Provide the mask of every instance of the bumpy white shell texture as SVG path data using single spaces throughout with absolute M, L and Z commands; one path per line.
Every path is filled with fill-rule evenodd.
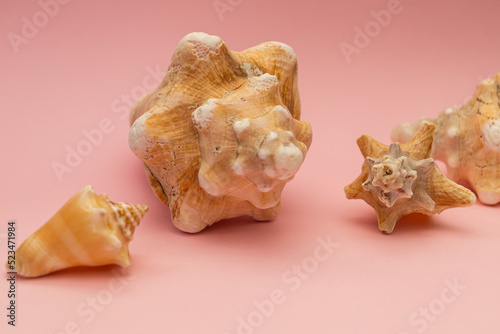
M 434 124 L 436 128 L 432 150 L 432 156 L 437 160 L 443 161 L 447 166 L 447 176 L 454 181 L 464 180 L 475 190 L 481 203 L 493 205 L 500 202 L 500 73 L 493 78 L 484 80 L 477 86 L 474 96 L 463 106 L 456 110 L 449 108 L 442 111 L 436 119 L 423 118 L 413 124 L 405 123 L 394 128 L 392 135 L 393 141 L 407 142 L 424 121 Z
M 129 144 L 132 150 L 143 162 L 150 184 L 158 198 L 170 207 L 173 224 L 185 232 L 197 232 L 222 219 L 248 215 L 260 220 L 271 220 L 279 213 L 281 192 L 287 182 L 291 180 L 300 168 L 312 140 L 310 123 L 300 121 L 300 102 L 297 86 L 297 59 L 291 48 L 283 43 L 267 42 L 241 52 L 231 52 L 220 38 L 202 33 L 191 33 L 181 40 L 174 52 L 170 66 L 160 87 L 141 98 L 132 111 Z
M 426 179 L 427 175 L 435 164 L 432 159 L 414 160 L 405 155 L 401 149 L 399 143 L 394 143 L 390 145 L 388 155 L 385 155 L 381 158 L 375 159 L 368 157 L 364 160 L 370 171 L 367 180 L 362 184 L 363 190 L 370 191 L 378 197 L 378 199 L 388 207 L 392 207 L 397 200 L 401 198 L 412 198 L 413 194 L 412 186 L 419 175 L 421 180 Z M 434 203 L 424 191 L 420 197 L 422 200 L 422 206 L 429 210 L 434 210 Z M 420 188 L 425 188 L 425 183 L 420 181 Z

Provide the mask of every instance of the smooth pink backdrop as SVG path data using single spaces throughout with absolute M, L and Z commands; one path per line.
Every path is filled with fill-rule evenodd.
M 37 279 L 17 278 L 17 328 L 6 325 L 7 281 L 0 283 L 1 333 L 163 333 L 188 334 L 369 333 L 373 334 L 454 333 L 495 333 L 500 331 L 500 208 L 476 204 L 471 208 L 450 210 L 430 218 L 414 215 L 401 219 L 390 237 L 378 231 L 374 211 L 362 201 L 346 201 L 342 188 L 358 175 L 363 160 L 354 142 L 364 132 L 387 144 L 392 126 L 424 116 L 434 116 L 447 107 L 460 105 L 479 81 L 500 71 L 498 15 L 500 4 L 497 0 L 461 1 L 402 0 L 391 18 L 377 32 L 373 14 L 396 4 L 389 1 L 266 1 L 262 0 L 146 1 L 73 1 L 51 8 L 54 15 L 44 22 L 41 4 L 54 1 L 3 1 L 0 5 L 0 90 L 2 105 L 0 187 L 0 255 L 5 259 L 7 220 L 16 219 L 18 244 L 48 219 L 74 193 L 89 183 L 100 193 L 106 192 L 112 200 L 149 204 L 150 210 L 140 225 L 131 244 L 132 265 L 117 276 L 115 267 L 73 269 Z M 165 71 L 178 40 L 191 31 L 201 31 L 220 36 L 232 50 L 241 50 L 271 39 L 289 44 L 298 55 L 302 118 L 313 125 L 314 141 L 300 172 L 282 193 L 283 212 L 272 222 L 260 223 L 244 217 L 221 222 L 194 236 L 177 231 L 170 221 L 169 211 L 151 192 L 139 160 L 130 152 L 127 141 L 128 121 L 121 116 L 129 97 L 152 83 L 151 69 Z M 74 148 L 85 138 L 81 131 L 95 129 L 103 119 L 110 119 L 113 129 L 60 183 L 52 167 L 54 161 L 64 163 L 67 146 Z M 348 62 L 340 49 L 341 42 L 353 45 L 357 28 L 364 30 L 367 23 L 373 36 Z M 15 48 L 9 40 L 15 34 L 22 36 L 23 25 L 36 19 L 41 27 Z M 339 245 L 331 254 L 322 253 L 321 262 L 313 258 L 320 241 L 330 239 Z M 308 275 L 295 272 L 293 265 L 308 267 Z M 224 4 L 226 12 L 218 13 L 214 6 Z M 109 286 L 123 281 L 121 290 Z

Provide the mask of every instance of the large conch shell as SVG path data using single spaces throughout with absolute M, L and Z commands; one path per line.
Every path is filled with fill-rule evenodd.
M 303 161 L 313 138 L 309 123 L 300 121 L 300 102 L 297 87 L 297 62 L 295 54 L 289 46 L 276 42 L 267 42 L 241 52 L 231 52 L 220 38 L 202 33 L 190 33 L 181 40 L 174 52 L 170 66 L 163 81 L 158 89 L 143 96 L 132 110 L 129 143 L 132 150 L 142 161 L 151 186 L 158 198 L 170 208 L 173 223 L 181 230 L 195 233 L 222 219 L 248 215 L 258 220 L 271 220 L 280 212 L 280 196 L 285 184 L 293 178 Z
M 394 128 L 391 136 L 394 141 L 407 142 L 423 122 L 429 122 L 435 124 L 434 142 L 431 155 L 437 160 L 443 161 L 447 167 L 447 176 L 456 182 L 463 180 L 467 182 L 477 194 L 479 199 L 483 203 L 493 205 L 500 202 L 500 72 L 492 79 L 486 79 L 477 86 L 474 96 L 464 105 L 456 110 L 449 108 L 442 111 L 436 119 L 423 118 L 414 124 L 404 123 Z
M 112 203 L 105 194 L 97 195 L 91 186 L 86 186 L 68 200 L 62 208 L 42 226 L 25 240 L 17 249 L 15 253 L 15 269 L 6 264 L 9 271 L 15 271 L 20 275 L 27 277 L 38 277 L 61 269 L 78 266 L 97 266 L 109 264 L 115 264 L 125 267 L 130 265 L 130 258 L 128 247 L 136 227 L 148 209 L 147 205 L 135 205 L 124 203 Z
M 424 123 L 409 143 L 404 144 L 394 143 L 389 146 L 383 144 L 366 135 L 361 136 L 357 141 L 359 148 L 365 159 L 361 173 L 355 181 L 344 188 L 347 199 L 362 199 L 375 209 L 380 230 L 385 233 L 391 233 L 400 217 L 415 212 L 430 215 L 439 213 L 448 208 L 470 206 L 475 202 L 475 197 L 472 192 L 448 179 L 440 171 L 432 158 L 429 157 L 435 128 L 431 123 Z

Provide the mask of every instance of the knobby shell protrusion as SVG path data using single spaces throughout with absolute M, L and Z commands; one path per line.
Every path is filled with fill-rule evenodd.
M 397 200 L 401 198 L 412 198 L 413 194 L 413 184 L 416 179 L 426 179 L 427 175 L 436 163 L 430 158 L 417 161 L 412 159 L 405 155 L 398 143 L 394 143 L 389 146 L 389 154 L 377 159 L 366 157 L 365 162 L 369 168 L 369 174 L 367 179 L 362 185 L 363 189 L 371 192 L 378 197 L 378 199 L 388 207 L 392 207 Z M 421 193 L 422 203 L 426 209 L 431 210 L 434 208 L 434 203 L 425 192 L 425 189 L 416 189 Z M 415 185 L 421 187 L 425 184 L 421 182 Z
M 389 146 L 383 144 L 366 135 L 361 136 L 357 142 L 361 152 L 365 159 L 361 173 L 355 181 L 344 188 L 347 199 L 362 199 L 376 210 L 380 230 L 386 233 L 391 233 L 400 217 L 414 212 L 431 215 L 441 212 L 446 209 L 455 207 L 470 206 L 475 202 L 475 197 L 472 192 L 446 178 L 441 172 L 430 155 L 431 148 L 435 126 L 429 123 L 423 123 L 420 129 L 408 143 L 404 144 L 394 143 Z
M 109 200 L 106 194 L 97 195 L 91 186 L 86 186 L 67 201 L 61 209 L 42 226 L 25 240 L 17 249 L 15 253 L 15 271 L 20 275 L 28 277 L 35 277 L 42 276 L 61 269 L 78 266 L 97 266 L 109 264 L 115 264 L 125 267 L 130 265 L 130 257 L 128 246 L 133 237 L 135 229 L 148 209 L 147 205 L 135 205 L 121 202 L 115 203 Z M 8 263 L 7 268 L 13 271 Z
M 447 176 L 457 182 L 463 180 L 477 193 L 479 200 L 483 203 L 493 205 L 500 203 L 500 73 L 493 78 L 485 80 L 478 85 L 472 98 L 460 108 L 456 109 L 450 108 L 444 109 L 436 119 L 422 118 L 414 124 L 404 123 L 394 128 L 391 136 L 394 141 L 407 142 L 416 132 L 423 122 L 428 122 L 435 125 L 434 140 L 432 150 L 432 157 L 443 162 L 447 165 Z
M 293 179 L 304 160 L 312 139 L 312 132 L 309 123 L 300 121 L 300 102 L 297 84 L 297 61 L 292 49 L 283 43 L 267 42 L 241 52 L 230 51 L 220 38 L 202 33 L 190 33 L 181 40 L 174 52 L 170 66 L 163 81 L 157 89 L 141 98 L 131 112 L 131 127 L 129 135 L 129 147 L 142 161 L 151 186 L 158 198 L 170 208 L 172 220 L 176 227 L 187 232 L 197 232 L 222 219 L 248 215 L 258 220 L 271 220 L 280 212 L 281 193 L 286 183 Z

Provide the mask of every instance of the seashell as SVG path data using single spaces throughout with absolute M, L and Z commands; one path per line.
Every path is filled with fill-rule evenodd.
M 436 128 L 432 150 L 432 156 L 437 160 L 443 161 L 447 167 L 447 176 L 454 181 L 466 181 L 475 192 L 482 203 L 493 205 L 500 203 L 500 72 L 492 79 L 486 79 L 477 86 L 474 96 L 464 105 L 458 109 L 449 108 L 442 111 L 436 119 L 423 118 L 413 124 L 405 123 L 394 128 L 391 137 L 396 141 L 405 142 L 413 135 L 424 121 L 434 124 Z
M 131 149 L 142 161 L 151 186 L 157 197 L 170 208 L 173 223 L 179 230 L 195 233 L 222 219 L 248 215 L 258 220 L 271 220 L 280 212 L 280 197 L 285 184 L 292 179 L 302 164 L 312 140 L 310 123 L 300 121 L 300 102 L 297 86 L 297 62 L 295 54 L 289 46 L 276 42 L 267 42 L 241 52 L 230 51 L 220 38 L 202 33 L 190 33 L 181 40 L 174 52 L 170 66 L 163 81 L 158 89 L 143 96 L 132 109 L 129 143 Z
M 15 253 L 15 269 L 19 275 L 30 277 L 42 276 L 61 269 L 78 266 L 97 266 L 109 264 L 115 264 L 125 267 L 130 265 L 130 257 L 128 249 L 128 245 L 132 238 L 135 229 L 148 209 L 147 205 L 135 205 L 124 203 L 115 203 L 110 201 L 106 194 L 97 195 L 91 186 L 86 186 L 67 201 L 61 209 L 42 226 L 25 240 L 18 248 Z M 12 270 L 8 264 L 7 269 Z
M 365 159 L 361 173 L 355 181 L 344 188 L 347 199 L 362 199 L 375 209 L 380 230 L 385 233 L 391 233 L 400 217 L 414 212 L 429 215 L 439 213 L 446 209 L 456 207 L 471 206 L 475 201 L 475 196 L 472 192 L 448 179 L 443 175 L 430 155 L 435 126 L 429 123 L 423 123 L 421 127 L 411 140 L 405 144 L 394 143 L 389 146 L 383 144 L 366 135 L 362 136 L 356 141 Z

